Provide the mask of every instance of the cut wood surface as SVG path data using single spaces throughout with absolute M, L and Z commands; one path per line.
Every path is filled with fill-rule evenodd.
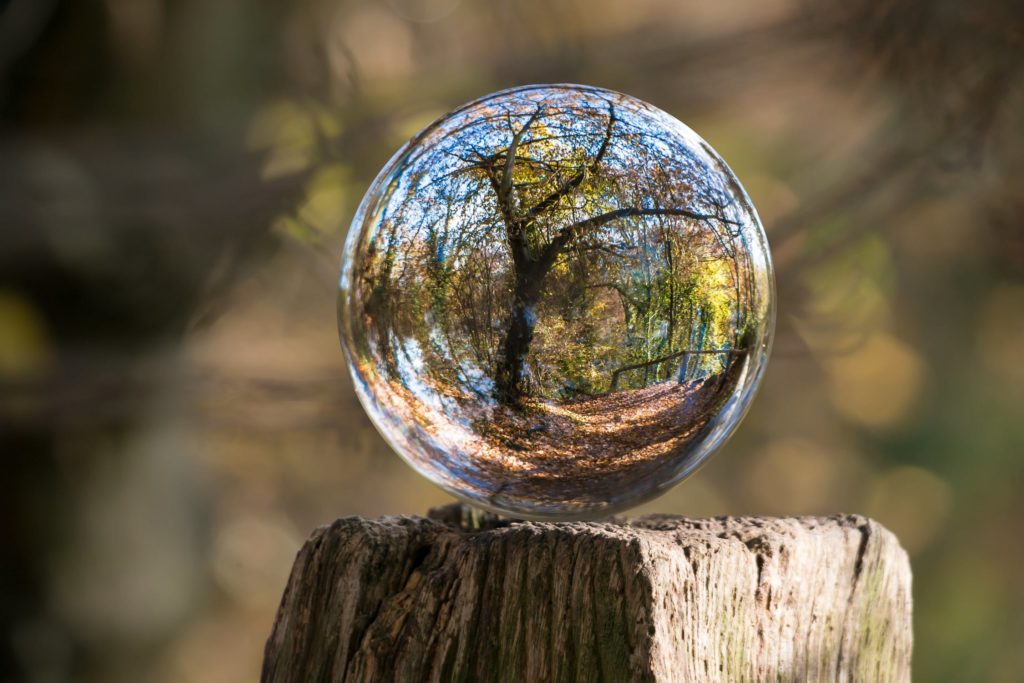
M 585 523 L 512 522 L 456 505 L 431 511 L 429 517 L 344 518 L 315 531 L 297 556 L 265 653 L 262 681 L 910 681 L 911 640 L 911 567 L 895 536 L 875 522 L 861 516 L 693 519 L 659 516 Z

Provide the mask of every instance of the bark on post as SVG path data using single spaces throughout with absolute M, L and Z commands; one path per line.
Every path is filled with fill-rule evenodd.
M 430 518 L 341 519 L 315 532 L 298 555 L 266 649 L 262 681 L 909 681 L 912 644 L 910 566 L 894 535 L 863 516 L 693 519 L 663 516 L 595 523 L 508 522 L 455 505 L 430 512 Z

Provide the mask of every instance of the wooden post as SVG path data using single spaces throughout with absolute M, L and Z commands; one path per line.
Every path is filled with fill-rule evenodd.
M 664 515 L 596 523 L 511 522 L 455 505 L 431 511 L 430 517 L 346 518 L 315 531 L 298 555 L 265 650 L 263 682 L 314 681 L 910 681 L 911 652 L 911 574 L 908 559 L 895 537 L 877 523 L 859 516 L 689 519 Z

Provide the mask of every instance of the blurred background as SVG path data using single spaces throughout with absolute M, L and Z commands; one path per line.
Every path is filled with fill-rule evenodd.
M 677 0 L 0 0 L 0 585 L 0 681 L 250 681 L 257 678 L 264 643 L 294 555 L 311 529 L 344 515 L 416 514 L 448 499 L 391 454 L 356 402 L 336 337 L 334 299 L 341 245 L 354 209 L 375 173 L 406 138 L 452 107 L 497 89 L 534 82 L 579 82 L 620 90 L 653 103 L 688 123 L 727 159 L 761 211 L 775 255 L 780 313 L 774 357 L 753 410 L 733 440 L 694 478 L 642 510 L 692 515 L 864 513 L 892 528 L 910 553 L 915 573 L 915 679 L 922 681 L 1020 681 L 1024 675 L 1024 497 L 1024 193 L 1024 6 L 1014 0 L 909 0 L 681 2 Z

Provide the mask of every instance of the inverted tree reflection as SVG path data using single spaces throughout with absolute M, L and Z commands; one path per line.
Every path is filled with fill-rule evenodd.
M 471 104 L 428 129 L 394 160 L 388 174 L 378 180 L 375 200 L 365 207 L 346 305 L 358 331 L 352 336 L 364 379 L 391 385 L 395 414 L 436 410 L 471 436 L 508 449 L 536 451 L 545 434 L 563 431 L 558 438 L 585 441 L 581 454 L 594 455 L 598 436 L 613 454 L 696 435 L 734 394 L 750 351 L 763 342 L 769 284 L 766 247 L 753 211 L 732 175 L 705 143 L 674 119 L 631 98 L 606 91 L 573 86 L 519 89 Z M 629 413 L 601 417 L 628 426 L 645 404 L 604 398 L 612 392 L 634 392 L 650 401 L 669 401 L 671 395 L 646 389 L 663 382 L 674 386 L 671 404 L 649 414 L 672 415 L 663 423 L 656 420 L 585 436 L 583 415 L 599 406 Z M 517 420 L 527 420 L 527 443 L 511 438 Z M 556 429 L 558 410 L 575 410 L 565 430 Z M 436 418 L 407 413 L 401 419 L 432 426 Z

